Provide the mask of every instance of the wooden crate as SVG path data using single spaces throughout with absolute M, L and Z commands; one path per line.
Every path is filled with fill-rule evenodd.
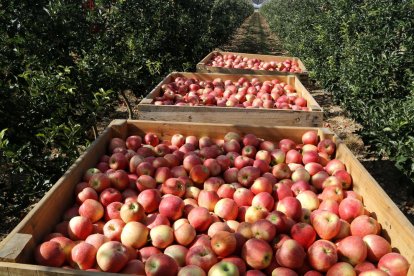
M 242 134 L 253 133 L 259 137 L 267 140 L 278 141 L 282 138 L 290 138 L 299 143 L 303 132 L 312 129 L 318 131 L 320 138 L 332 138 L 337 145 L 336 158 L 344 162 L 353 179 L 354 190 L 363 196 L 365 206 L 382 225 L 382 233 L 391 243 L 395 251 L 399 251 L 413 265 L 414 261 L 414 251 L 412 247 L 414 243 L 414 227 L 401 212 L 394 203 L 339 138 L 326 128 L 294 127 L 256 127 L 244 125 L 187 123 L 140 121 L 114 120 L 104 132 L 69 169 L 36 206 L 0 244 L 0 275 L 14 276 L 19 275 L 32 276 L 55 275 L 100 275 L 95 273 L 33 265 L 33 252 L 35 247 L 54 227 L 60 221 L 65 210 L 74 203 L 74 190 L 86 169 L 95 166 L 101 155 L 103 155 L 111 138 L 116 137 L 125 138 L 129 135 L 137 134 L 142 136 L 145 132 L 155 132 L 163 139 L 170 139 L 174 133 L 179 133 L 186 135 L 194 135 L 199 137 L 207 135 L 215 139 L 223 138 L 227 132 L 232 131 Z M 408 275 L 414 275 L 414 269 L 412 265 L 410 270 Z M 107 273 L 101 273 L 101 275 L 114 275 Z
M 265 55 L 244 53 L 230 52 L 213 51 L 200 61 L 196 66 L 197 72 L 204 73 L 216 73 L 239 74 L 244 74 L 267 75 L 279 75 L 283 76 L 290 75 L 296 75 L 303 83 L 307 84 L 309 74 L 304 64 L 299 58 L 295 57 L 281 56 Z M 225 55 L 228 54 L 241 55 L 239 56 L 250 58 L 256 58 L 260 60 L 267 61 L 271 61 L 282 62 L 287 59 L 296 60 L 303 72 L 299 73 L 295 73 L 275 71 L 262 70 L 242 69 L 233 68 L 215 67 L 207 65 L 210 60 L 217 54 Z
M 192 73 L 174 72 L 170 74 L 151 91 L 138 105 L 138 119 L 143 120 L 166 121 L 198 122 L 217 123 L 238 123 L 243 122 L 243 124 L 262 125 L 311 126 L 322 126 L 323 120 L 323 111 L 319 105 L 295 75 L 286 76 L 264 75 L 258 76 L 234 74 L 214 74 Z M 195 78 L 201 80 L 213 80 L 216 78 L 221 78 L 227 80 L 237 81 L 240 77 L 244 77 L 250 80 L 255 77 L 262 81 L 277 79 L 293 86 L 296 90 L 299 96 L 303 97 L 307 100 L 310 111 L 301 111 L 278 109 L 267 109 L 231 107 L 205 106 L 186 106 L 164 105 L 154 105 L 153 100 L 161 94 L 161 85 L 172 82 L 178 76 L 189 78 Z

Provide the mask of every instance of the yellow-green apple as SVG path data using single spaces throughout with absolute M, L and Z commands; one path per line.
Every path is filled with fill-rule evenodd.
M 358 200 L 353 198 L 345 198 L 340 202 L 338 211 L 339 213 L 340 218 L 341 218 L 351 223 L 353 219 L 354 219 L 359 216 L 364 214 L 364 207 L 361 201 Z
M 320 272 L 326 272 L 337 262 L 338 258 L 336 247 L 333 243 L 327 240 L 322 239 L 320 240 L 316 240 L 309 248 L 307 252 L 308 260 L 311 267 Z
M 139 191 L 141 192 L 147 189 L 155 189 L 157 185 L 156 181 L 155 180 L 152 176 L 143 174 L 138 177 L 136 181 L 136 186 L 138 190 Z
M 92 223 L 88 218 L 80 216 L 76 216 L 72 218 L 71 218 L 68 225 L 68 233 L 70 238 L 75 241 L 78 240 L 85 240 L 91 233 L 92 235 L 93 227 Z
M 211 191 L 201 190 L 198 197 L 198 205 L 207 209 L 210 211 L 214 211 L 215 206 L 220 199 L 218 195 L 215 191 Z
M 74 246 L 71 251 L 71 258 L 70 260 L 71 266 L 77 269 L 86 270 L 94 267 L 95 265 L 95 261 L 97 253 L 97 249 L 92 245 L 83 241 L 81 241 Z
M 346 262 L 339 262 L 335 264 L 327 271 L 326 275 L 329 276 L 344 275 L 351 276 L 355 276 L 357 275 L 352 265 Z
M 341 225 L 340 220 L 340 218 L 335 214 L 329 211 L 321 210 L 316 210 L 311 213 L 315 215 L 314 216 L 312 220 L 311 218 L 312 225 L 317 233 L 319 237 L 325 240 L 329 240 L 333 238 L 339 233 Z
M 222 258 L 230 255 L 236 250 L 237 242 L 236 238 L 234 233 L 231 233 L 227 231 L 218 231 L 212 236 L 211 241 L 211 247 L 214 252 L 217 256 Z
M 143 207 L 145 212 L 147 213 L 151 213 L 157 210 L 161 201 L 161 196 L 159 191 L 155 189 L 148 189 L 139 193 L 138 197 L 137 198 L 137 202 Z
M 77 204 L 81 204 L 87 199 L 91 199 L 98 200 L 98 195 L 97 193 L 93 188 L 89 187 L 85 187 L 77 194 L 76 199 Z
M 270 264 L 272 260 L 273 255 L 273 251 L 269 244 L 266 241 L 254 238 L 247 240 L 243 246 L 241 256 L 248 265 L 254 269 L 263 269 L 267 268 Z
M 294 197 L 283 197 L 285 198 L 279 200 L 277 204 L 276 210 L 279 211 L 283 212 L 286 216 L 291 218 L 297 222 L 300 218 L 302 214 L 302 207 L 300 201 Z
M 303 144 L 308 144 L 317 145 L 318 143 L 318 135 L 316 131 L 310 130 L 304 133 L 301 138 Z
M 123 229 L 121 235 L 121 241 L 124 245 L 133 247 L 134 248 L 138 249 L 145 245 L 147 241 L 149 230 L 145 225 L 139 222 L 133 221 L 127 223 L 126 224 Z
M 160 275 L 165 276 L 174 276 L 178 274 L 179 267 L 175 260 L 171 257 L 165 254 L 157 254 L 150 256 L 146 262 L 145 263 L 145 269 L 146 275 L 151 276 L 156 276 Z
M 120 242 L 116 241 L 110 241 L 103 244 L 98 250 L 96 254 L 96 260 L 99 267 L 102 271 L 107 272 L 118 272 L 123 269 L 126 264 L 128 263 L 129 259 L 129 255 L 128 250 L 125 245 Z
M 104 236 L 108 238 L 108 240 L 115 241 L 120 241 L 122 231 L 124 226 L 125 226 L 125 222 L 123 220 L 119 219 L 112 219 L 108 221 L 104 224 L 103 231 Z
M 361 237 L 357 236 L 349 236 L 340 240 L 337 244 L 337 250 L 339 258 L 342 261 L 348 262 L 354 266 L 357 264 L 361 263 L 366 260 L 367 254 L 367 246 Z
M 221 198 L 216 204 L 214 208 L 214 213 L 221 218 L 225 220 L 233 220 L 237 218 L 238 212 L 238 206 L 234 200 L 233 199 L 225 198 Z
M 206 231 L 213 222 L 213 220 L 209 210 L 203 207 L 195 207 L 189 212 L 188 216 L 188 220 L 191 225 L 199 232 L 203 232 Z
M 108 164 L 109 162 L 109 167 L 114 170 L 123 170 L 129 167 L 129 161 L 123 152 L 116 152 L 111 155 Z
M 161 198 L 161 201 L 159 205 L 159 213 L 167 218 L 172 221 L 176 220 L 182 217 L 183 211 L 185 205 L 183 200 L 179 197 L 174 195 L 170 195 L 170 196 Z
M 143 221 L 146 217 L 145 211 L 142 205 L 135 201 L 129 201 L 122 206 L 120 210 L 120 216 L 122 220 L 126 223 L 130 222 L 131 221 Z
M 236 188 L 233 184 L 229 184 L 225 183 L 227 184 L 223 184 L 218 188 L 217 193 L 220 198 L 228 198 L 233 199 L 233 196 L 236 190 Z
M 134 260 L 130 260 L 119 273 L 124 274 L 141 275 L 145 275 L 145 266 L 143 262 L 137 259 L 132 259 Z
M 283 179 L 287 179 L 291 177 L 292 173 L 291 169 L 289 167 L 286 163 L 279 163 L 275 165 L 274 165 L 272 169 L 272 173 L 276 178 L 280 180 Z
M 240 206 L 250 206 L 254 197 L 254 195 L 252 191 L 246 188 L 242 187 L 238 188 L 237 188 L 233 195 L 233 198 L 237 205 Z
M 378 234 L 381 230 L 381 226 L 378 222 L 377 220 L 372 217 L 365 215 L 360 215 L 353 220 L 350 225 L 350 230 L 352 235 L 363 237 L 370 234 L 374 234 L 374 235 Z
M 211 267 L 218 262 L 218 259 L 216 255 L 210 246 L 198 245 L 196 246 L 192 246 L 189 250 L 186 257 L 186 264 L 189 265 L 196 265 L 203 269 L 207 273 Z
M 268 214 L 269 213 L 267 209 L 261 206 L 254 206 L 252 205 L 247 208 L 245 215 L 245 221 L 248 222 L 253 223 L 260 219 L 266 218 Z
M 281 163 L 285 163 L 285 160 L 286 154 L 283 150 L 279 149 L 275 149 L 270 152 L 271 157 L 271 161 L 270 164 L 272 165 L 276 165 Z
M 96 190 L 96 192 L 100 193 L 101 192 L 105 189 L 110 187 L 111 183 L 111 182 L 108 175 L 103 173 L 99 173 L 96 173 L 91 176 L 89 182 L 89 186 Z
M 319 152 L 328 153 L 326 154 L 331 155 L 335 152 L 336 148 L 336 144 L 330 139 L 324 139 L 320 141 L 317 146 Z
M 279 141 L 278 149 L 279 148 L 285 152 L 290 151 L 288 150 L 294 149 L 296 148 L 296 144 L 293 140 L 286 138 Z
M 275 205 L 273 196 L 270 193 L 266 192 L 261 192 L 257 194 L 256 194 L 253 199 L 252 201 L 252 205 L 258 206 L 262 206 L 263 207 L 270 212 L 271 211 L 274 209 L 274 205 Z
M 64 248 L 59 242 L 50 240 L 52 241 L 48 241 L 44 242 L 36 247 L 34 255 L 37 264 L 45 266 L 60 267 L 64 264 L 67 258 L 65 252 Z
M 153 246 L 162 249 L 164 249 L 170 245 L 174 242 L 174 231 L 171 226 L 165 225 L 160 225 L 153 227 L 150 231 L 150 238 Z
M 188 223 L 184 223 L 175 229 L 174 230 L 174 235 L 175 241 L 179 244 L 184 246 L 188 246 L 194 240 L 196 236 L 196 231 L 194 227 L 190 224 Z
M 291 237 L 295 240 L 306 250 L 310 247 L 310 246 L 316 239 L 316 232 L 313 227 L 309 224 L 300 222 L 293 225 L 290 231 L 290 233 Z
M 277 232 L 276 227 L 273 223 L 266 219 L 260 219 L 256 221 L 251 225 L 251 229 L 253 237 L 259 239 L 269 242 L 275 238 Z
M 390 244 L 387 240 L 380 236 L 375 234 L 368 234 L 363 237 L 363 240 L 367 246 L 367 259 L 371 261 L 372 262 L 377 262 L 386 254 L 391 253 L 392 248 Z
M 208 272 L 208 276 L 236 276 L 241 275 L 237 266 L 231 262 L 223 261 L 221 261 L 212 266 Z

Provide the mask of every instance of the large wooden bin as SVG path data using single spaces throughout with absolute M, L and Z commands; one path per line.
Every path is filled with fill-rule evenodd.
M 232 131 L 242 134 L 252 133 L 267 140 L 278 141 L 282 138 L 290 138 L 299 142 L 303 133 L 309 129 L 317 130 L 321 139 L 326 138 L 332 138 L 337 144 L 336 158 L 344 162 L 353 178 L 354 190 L 363 196 L 366 208 L 375 216 L 382 226 L 383 236 L 389 240 L 394 249 L 404 255 L 410 263 L 414 264 L 414 227 L 400 211 L 393 202 L 340 139 L 327 129 L 323 128 L 273 127 L 256 127 L 243 125 L 186 123 L 114 120 L 104 132 L 68 170 L 35 207 L 7 237 L 0 244 L 0 275 L 14 276 L 19 275 L 31 276 L 50 275 L 98 275 L 94 272 L 87 272 L 33 265 L 33 252 L 35 247 L 54 227 L 60 221 L 65 210 L 74 203 L 74 192 L 75 186 L 80 180 L 86 169 L 94 167 L 101 155 L 105 153 L 110 139 L 114 137 L 125 138 L 129 135 L 135 134 L 142 135 L 147 132 L 155 132 L 162 139 L 170 139 L 173 134 L 178 133 L 185 135 L 194 135 L 200 137 L 206 135 L 216 139 L 223 138 L 227 132 Z M 408 275 L 414 275 L 414 270 L 412 265 Z M 101 275 L 114 275 L 107 273 L 101 273 Z
M 257 76 L 236 74 L 214 74 L 192 73 L 174 72 L 170 74 L 151 91 L 138 105 L 138 119 L 142 120 L 196 122 L 219 123 L 232 123 L 236 124 L 242 122 L 243 124 L 262 125 L 311 126 L 322 126 L 323 118 L 323 112 L 321 107 L 303 85 L 297 77 L 292 75 L 288 76 L 264 75 Z M 293 86 L 296 90 L 299 96 L 303 97 L 307 100 L 310 111 L 302 111 L 279 109 L 227 107 L 209 106 L 186 106 L 164 105 L 154 105 L 153 102 L 155 98 L 161 95 L 161 85 L 168 83 L 173 82 L 175 78 L 180 76 L 190 78 L 194 78 L 205 81 L 220 78 L 227 80 L 237 81 L 240 77 L 244 77 L 248 79 L 257 78 L 261 81 L 277 79 Z
M 303 62 L 297 57 L 281 56 L 265 55 L 245 53 L 232 52 L 212 51 L 196 65 L 197 72 L 204 73 L 216 73 L 239 74 L 244 74 L 267 75 L 293 75 L 291 74 L 297 75 L 300 80 L 305 83 L 308 81 L 309 74 Z M 295 73 L 276 71 L 260 70 L 246 69 L 215 67 L 208 65 L 211 60 L 218 54 L 223 55 L 230 54 L 239 55 L 250 59 L 255 58 L 263 61 L 270 62 L 270 61 L 281 62 L 285 61 L 286 59 L 297 60 L 299 67 L 303 71 L 300 73 Z

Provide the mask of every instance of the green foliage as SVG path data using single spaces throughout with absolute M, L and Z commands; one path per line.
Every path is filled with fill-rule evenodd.
M 392 159 L 400 169 L 414 180 L 414 66 L 412 58 L 414 54 L 414 25 L 412 19 L 414 12 L 414 5 L 412 1 L 397 0 L 361 1 L 344 0 L 332 1 L 313 0 L 309 1 L 290 1 L 272 0 L 263 6 L 261 11 L 267 19 L 272 28 L 282 39 L 284 47 L 294 55 L 303 59 L 312 76 L 333 93 L 335 100 L 345 107 L 349 114 L 364 126 L 361 134 L 371 143 L 378 154 Z
M 145 94 L 169 72 L 194 69 L 197 62 L 231 34 L 234 30 L 254 9 L 243 0 L 171 0 L 161 1 L 99 0 L 37 0 L 10 0 L 0 4 L 0 136 L 0 180 L 4 197 L 0 201 L 0 208 L 15 196 L 15 191 L 24 191 L 28 194 L 42 194 L 68 167 L 93 138 L 91 129 L 103 115 L 112 111 L 120 92 L 129 89 L 139 96 Z M 209 28 L 213 21 L 216 28 Z M 220 6 L 232 12 L 220 10 Z M 23 206 L 28 200 L 22 200 Z

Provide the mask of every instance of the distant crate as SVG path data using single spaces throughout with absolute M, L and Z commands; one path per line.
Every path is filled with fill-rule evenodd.
M 35 265 L 33 257 L 35 248 L 54 228 L 56 224 L 60 222 L 64 213 L 75 201 L 75 188 L 88 168 L 95 167 L 101 156 L 107 153 L 107 149 L 110 141 L 113 137 L 125 138 L 131 135 L 139 135 L 143 137 L 145 133 L 152 132 L 158 135 L 161 140 L 170 140 L 173 135 L 179 133 L 185 136 L 193 135 L 197 137 L 208 136 L 215 140 L 221 140 L 227 132 L 236 132 L 243 136 L 249 133 L 266 140 L 277 142 L 284 138 L 288 138 L 297 143 L 301 143 L 301 137 L 307 131 L 312 130 L 317 131 L 320 139 L 331 138 L 336 144 L 336 153 L 335 157 L 344 163 L 353 180 L 353 190 L 362 196 L 365 207 L 378 221 L 382 227 L 382 235 L 390 241 L 394 251 L 400 252 L 412 265 L 414 261 L 414 251 L 412 247 L 414 243 L 414 227 L 374 179 L 339 138 L 329 130 L 325 128 L 297 127 L 264 127 L 240 125 L 191 123 L 163 122 L 128 120 L 114 120 L 106 129 L 53 186 L 50 190 L 18 225 L 0 244 L 0 275 L 11 276 L 23 275 L 28 276 L 63 275 L 114 275 L 105 273 L 100 273 Z M 407 275 L 414 275 L 413 265 Z
M 305 84 L 308 80 L 308 76 L 309 74 L 305 66 L 301 60 L 296 57 L 282 56 L 264 55 L 244 53 L 214 51 L 209 54 L 197 64 L 197 72 L 204 73 L 216 73 L 239 74 L 244 74 L 267 75 L 278 75 L 282 76 L 291 75 L 296 75 Z M 301 71 L 296 73 L 289 72 L 262 70 L 245 69 L 235 68 L 216 67 L 211 65 L 211 61 L 218 55 L 228 55 L 231 54 L 252 59 L 257 59 L 266 62 L 276 62 L 278 63 L 286 61 L 288 59 L 296 61 Z
M 175 72 L 170 74 L 159 84 L 142 100 L 138 106 L 138 118 L 142 120 L 195 122 L 247 124 L 275 126 L 275 125 L 298 126 L 322 126 L 323 118 L 323 112 L 320 106 L 311 95 L 299 80 L 297 76 L 291 75 L 252 75 L 230 74 L 218 74 L 190 73 Z M 228 107 L 208 106 L 187 106 L 165 105 L 153 105 L 154 100 L 161 95 L 161 89 L 162 85 L 173 82 L 176 77 L 181 77 L 192 78 L 205 81 L 210 81 L 220 77 L 223 81 L 228 80 L 236 81 L 242 77 L 247 79 L 258 78 L 261 82 L 277 79 L 282 82 L 292 85 L 295 89 L 298 95 L 306 99 L 309 111 L 282 109 Z

